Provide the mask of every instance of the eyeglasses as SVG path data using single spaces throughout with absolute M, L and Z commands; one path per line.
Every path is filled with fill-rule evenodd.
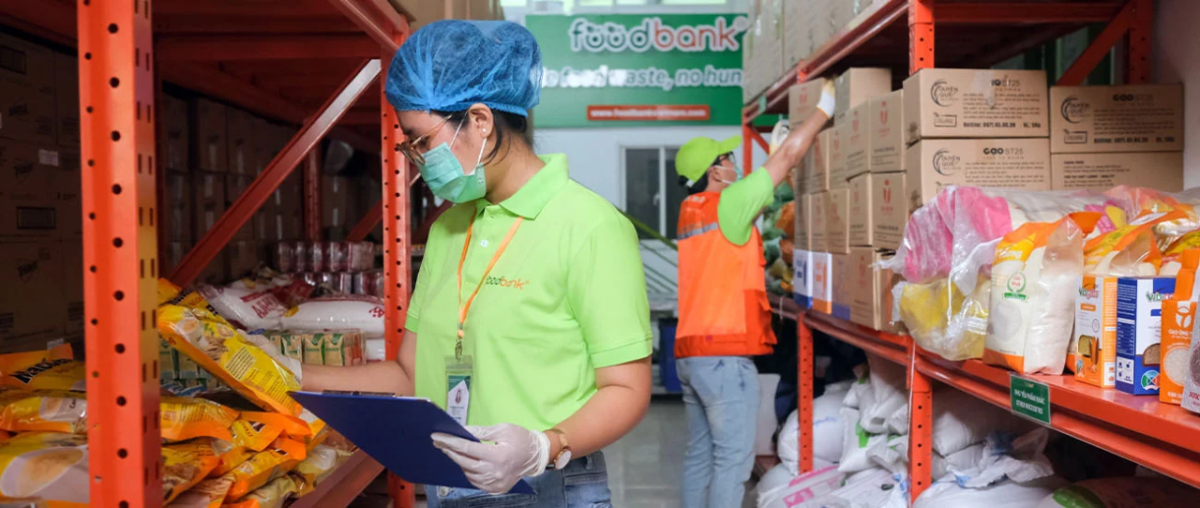
M 419 165 L 424 165 L 425 159 L 422 152 L 417 149 L 417 146 L 426 139 L 436 133 L 449 119 L 448 115 L 442 119 L 438 124 L 425 134 L 417 138 L 400 142 L 397 145 L 398 150 L 408 159 L 414 164 Z
M 717 157 L 713 162 L 712 166 L 721 166 L 725 161 L 729 161 L 736 165 L 736 161 L 732 152 L 728 152 Z

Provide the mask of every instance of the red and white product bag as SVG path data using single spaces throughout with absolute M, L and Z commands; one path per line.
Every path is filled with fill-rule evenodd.
M 261 287 L 254 289 L 243 287 L 222 287 L 202 285 L 196 289 L 220 314 L 233 324 L 244 330 L 279 329 L 281 321 L 287 309 L 272 292 L 270 288 Z
M 366 295 L 336 295 L 309 300 L 287 311 L 282 319 L 282 328 L 289 330 L 323 330 L 352 328 L 360 330 L 365 338 L 382 337 L 385 333 L 383 301 L 379 298 Z

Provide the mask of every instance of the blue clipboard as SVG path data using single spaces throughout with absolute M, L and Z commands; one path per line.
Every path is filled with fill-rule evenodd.
M 441 451 L 434 447 L 431 437 L 432 433 L 444 433 L 477 442 L 479 441 L 447 413 L 428 400 L 375 394 L 335 392 L 318 393 L 310 392 L 291 392 L 291 396 L 304 407 L 323 420 L 394 474 L 411 483 L 449 487 L 475 489 L 459 466 Z M 509 493 L 530 494 L 536 493 L 528 483 L 521 479 Z

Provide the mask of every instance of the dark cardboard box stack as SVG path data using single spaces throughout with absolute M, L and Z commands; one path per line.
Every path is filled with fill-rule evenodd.
M 0 296 L 0 352 L 45 347 L 47 342 L 67 338 L 81 338 L 83 327 L 82 303 L 83 279 L 81 234 L 78 81 L 73 58 L 21 39 L 0 33 L 0 52 L 6 56 L 0 61 L 0 286 L 5 289 Z

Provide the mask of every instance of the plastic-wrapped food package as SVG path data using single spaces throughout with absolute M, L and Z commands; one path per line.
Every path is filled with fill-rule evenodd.
M 1085 273 L 1096 275 L 1129 276 L 1151 276 L 1156 274 L 1162 261 L 1162 256 L 1154 230 L 1157 225 L 1184 218 L 1185 214 L 1179 211 L 1157 212 L 1148 211 L 1138 215 L 1135 219 L 1108 232 L 1089 239 L 1084 246 Z
M 230 430 L 239 415 L 237 411 L 215 402 L 196 398 L 162 397 L 160 404 L 160 425 L 162 437 L 165 442 L 179 442 L 201 437 L 211 437 L 231 442 L 233 438 Z
M 979 358 L 983 355 L 988 323 L 988 316 L 991 293 L 990 279 L 983 279 L 971 294 L 965 295 L 948 279 L 943 278 L 925 284 L 901 283 L 893 288 L 894 299 L 898 304 L 899 315 L 912 337 L 921 348 L 953 361 Z
M 323 242 L 321 246 L 327 270 L 331 272 L 344 272 L 349 269 L 348 260 L 349 254 L 347 244 L 343 242 Z
M 1101 216 L 1093 212 L 1080 212 L 1052 223 L 1026 223 L 1003 237 L 998 246 L 992 272 L 988 331 L 983 358 L 984 362 L 1005 367 L 1023 373 L 1062 374 L 1074 325 L 1073 308 L 1084 266 L 1083 238 Z
M 838 489 L 813 501 L 799 506 L 805 508 L 902 508 L 907 506 L 908 490 L 908 479 L 903 475 L 895 474 L 881 468 L 872 468 L 847 477 L 843 485 Z
M 1168 246 L 1162 253 L 1162 262 L 1158 275 L 1163 276 L 1176 276 L 1182 267 L 1182 254 L 1187 250 L 1200 248 L 1200 231 L 1194 231 L 1183 235 Z
M 854 426 L 854 422 L 844 421 L 840 404 L 846 392 L 828 392 L 813 400 L 813 458 L 832 463 L 839 461 L 843 450 L 844 429 L 846 425 Z M 793 475 L 798 474 L 799 446 L 798 412 L 793 411 L 780 431 L 777 443 L 777 453 L 782 463 Z
M 182 494 L 167 506 L 171 508 L 220 508 L 223 503 L 232 483 L 232 479 L 224 476 L 205 479 Z
M 273 258 L 272 261 L 275 268 L 285 273 L 291 273 L 300 271 L 299 257 L 293 242 L 279 242 L 273 246 L 272 251 Z
M 293 469 L 305 458 L 307 453 L 302 443 L 286 439 L 279 439 L 268 449 L 258 453 L 249 460 L 233 469 L 228 475 L 232 477 L 233 482 L 226 499 L 239 500 L 246 495 L 275 479 L 285 475 Z
M 74 361 L 72 347 L 68 344 L 63 344 L 44 351 L 23 352 L 0 355 L 0 387 L 8 387 L 24 389 L 36 389 L 86 391 L 86 365 L 82 362 Z
M 1067 482 L 1055 475 L 1024 483 L 1006 480 L 981 489 L 973 489 L 961 487 L 951 479 L 946 481 L 936 481 L 912 504 L 913 508 L 1027 508 L 1034 505 L 1063 486 Z
M 301 492 L 305 485 L 304 479 L 290 475 L 285 475 L 274 479 L 251 492 L 237 502 L 224 504 L 225 508 L 282 508 L 287 501 Z
M 87 433 L 87 402 L 85 394 L 78 392 L 42 390 L 32 392 L 6 388 L 0 395 L 0 429 L 15 433 L 40 431 L 82 434 Z
M 1196 492 L 1194 488 L 1165 477 L 1119 477 L 1087 480 L 1060 488 L 1044 498 L 1035 508 L 1131 508 L 1136 507 L 1179 508 L 1196 506 Z
M 1160 240 L 1159 247 L 1165 247 L 1186 233 L 1200 229 L 1200 216 L 1195 209 L 1200 203 L 1200 187 L 1173 194 L 1147 188 L 1123 186 L 1117 186 L 1105 192 L 1114 202 L 1119 204 L 1130 217 L 1137 217 L 1146 212 L 1164 213 L 1174 211 L 1181 212 L 1183 216 L 1178 216 L 1155 225 L 1154 234 Z
M 936 391 L 934 395 L 933 423 L 932 444 L 935 453 L 948 457 L 975 444 L 984 442 L 988 436 L 996 432 L 1006 432 L 1012 434 L 1024 434 L 1037 426 L 1031 422 L 1012 415 L 1005 411 L 961 391 L 951 388 L 944 388 Z
M 887 432 L 887 418 L 907 404 L 908 396 L 906 385 L 907 368 L 869 354 L 868 359 L 871 374 L 869 379 L 874 397 L 874 404 L 870 407 L 860 406 L 860 413 L 859 424 L 864 431 L 871 434 L 879 434 Z
M 213 307 L 220 315 L 232 324 L 244 330 L 278 329 L 282 318 L 287 309 L 275 296 L 272 291 L 264 288 L 254 289 L 199 285 L 197 290 Z
M 790 474 L 783 465 L 779 465 L 766 474 L 758 484 L 758 508 L 792 508 L 806 505 L 805 503 L 833 492 L 841 486 L 841 475 L 834 465 L 820 465 L 818 460 L 814 460 L 814 470 L 798 476 Z
M 375 338 L 384 336 L 384 310 L 382 300 L 376 297 L 363 295 L 339 295 L 313 299 L 287 311 L 282 320 L 283 328 L 291 330 L 319 330 L 352 328 L 360 330 L 365 338 Z

